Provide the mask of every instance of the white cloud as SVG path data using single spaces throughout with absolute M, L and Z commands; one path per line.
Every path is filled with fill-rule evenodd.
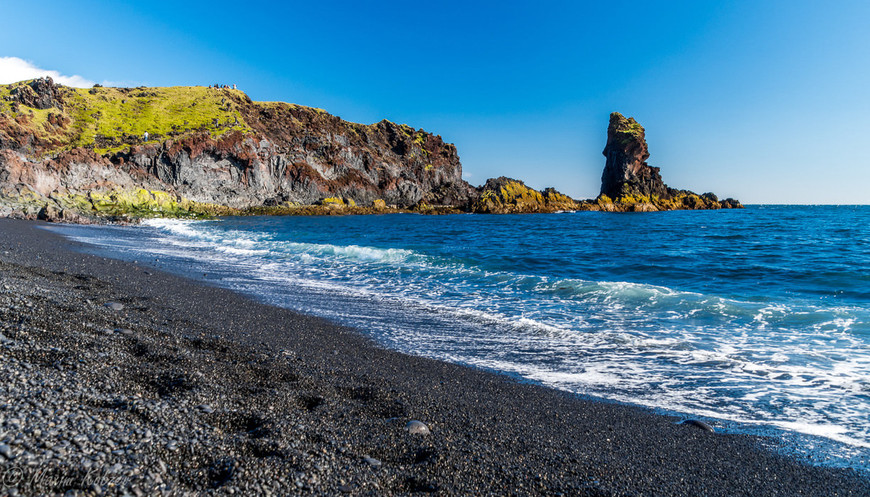
M 48 76 L 52 78 L 55 83 L 67 86 L 83 88 L 92 87 L 94 82 L 77 75 L 69 76 L 61 75 L 58 71 L 41 69 L 32 63 L 16 57 L 0 57 L 0 84 L 6 84 Z

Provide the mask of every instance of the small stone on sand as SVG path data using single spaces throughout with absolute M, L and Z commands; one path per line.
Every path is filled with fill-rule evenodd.
M 682 422 L 681 424 L 688 425 L 710 432 L 715 432 L 714 428 L 708 424 L 702 421 L 693 419 L 689 419 Z
M 124 309 L 124 305 L 116 302 L 109 302 L 104 304 L 104 306 L 112 310 L 116 311 L 120 311 Z
M 378 467 L 382 465 L 382 462 L 379 460 L 368 456 L 364 456 L 363 458 L 365 462 L 374 467 Z
M 411 420 L 405 425 L 405 430 L 412 434 L 429 435 L 430 431 L 427 425 L 420 421 L 416 420 Z

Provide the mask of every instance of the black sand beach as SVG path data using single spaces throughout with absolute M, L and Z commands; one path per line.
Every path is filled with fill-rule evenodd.
M 638 408 L 592 401 L 486 372 L 384 350 L 360 334 L 327 321 L 260 304 L 236 294 L 133 264 L 78 253 L 72 243 L 38 227 L 38 223 L 0 219 L 0 460 L 0 495 L 196 495 L 204 493 L 250 495 L 411 495 L 746 495 L 870 495 L 870 480 L 854 471 L 812 466 L 764 450 L 758 437 L 712 433 Z M 410 419 L 424 422 L 431 434 L 411 434 L 405 428 Z

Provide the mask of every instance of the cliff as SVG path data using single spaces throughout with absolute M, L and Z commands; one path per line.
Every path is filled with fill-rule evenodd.
M 730 199 L 721 202 L 712 194 L 699 195 L 666 187 L 657 168 L 645 164 L 649 154 L 641 125 L 614 112 L 610 121 L 601 194 L 596 200 L 578 202 L 552 189 L 537 192 L 520 181 L 502 177 L 489 180 L 478 189 L 464 181 L 456 147 L 435 134 L 385 120 L 369 125 L 347 122 L 320 109 L 285 103 L 252 101 L 242 91 L 211 87 L 123 88 L 68 89 L 46 78 L 0 86 L 0 215 L 91 223 L 102 219 L 123 220 L 154 216 L 197 216 L 255 214 L 319 214 L 411 211 L 433 213 L 466 212 L 491 213 L 526 213 L 577 210 L 633 211 L 736 207 L 740 204 Z
M 252 102 L 242 91 L 202 87 L 73 89 L 55 85 L 47 78 L 0 87 L 0 191 L 6 213 L 19 212 L 26 216 L 67 211 L 93 215 L 202 214 L 241 213 L 251 208 L 264 212 L 272 208 L 286 212 L 294 207 L 320 205 L 323 211 L 373 209 L 457 210 L 468 206 L 477 191 L 461 178 L 461 166 L 455 146 L 430 133 L 384 120 L 370 125 L 350 123 L 319 109 L 284 103 Z
M 601 192 L 596 202 L 599 209 L 610 211 L 648 211 L 690 209 L 742 208 L 741 204 L 733 199 L 719 200 L 712 192 L 699 195 L 690 191 L 670 188 L 662 180 L 659 168 L 650 166 L 646 161 L 650 156 L 645 138 L 645 130 L 633 117 L 626 118 L 618 112 L 613 112 L 610 116 L 606 144 L 603 154 L 606 158 L 605 168 L 602 174 Z

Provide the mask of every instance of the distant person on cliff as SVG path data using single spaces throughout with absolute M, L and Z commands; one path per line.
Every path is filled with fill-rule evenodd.
M 143 135 L 143 141 L 147 142 L 149 138 L 149 134 L 146 130 Z

